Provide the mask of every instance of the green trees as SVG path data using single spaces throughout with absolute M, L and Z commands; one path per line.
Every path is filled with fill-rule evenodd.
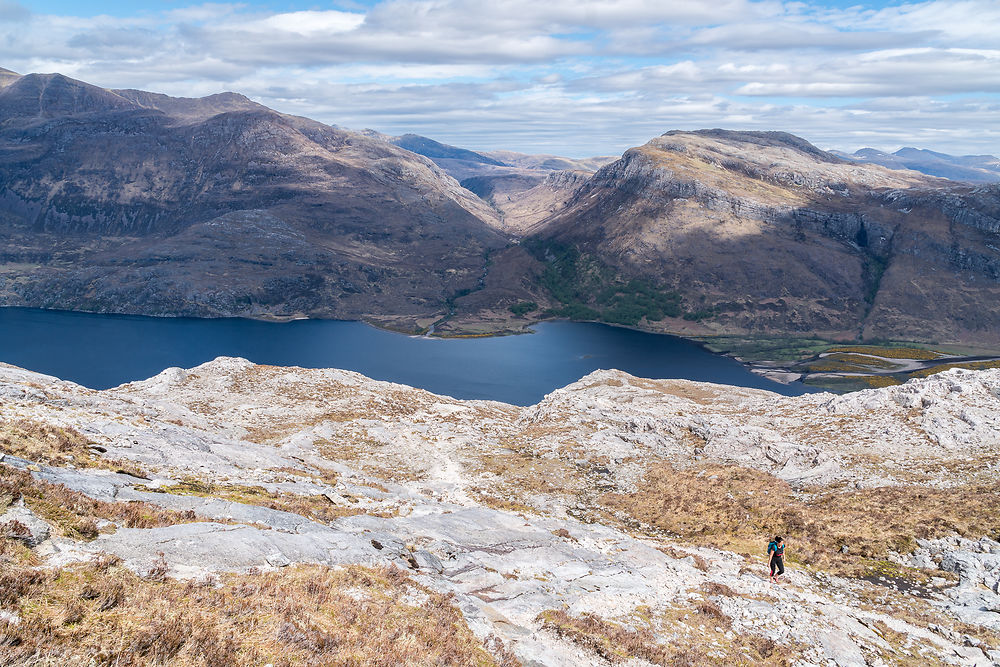
M 546 265 L 539 281 L 560 305 L 547 311 L 548 315 L 577 320 L 597 320 L 636 327 L 642 320 L 659 321 L 667 317 L 678 317 L 685 314 L 680 293 L 657 285 L 650 281 L 636 278 L 626 280 L 613 269 L 588 254 L 581 253 L 574 246 L 532 239 L 524 241 L 524 247 Z

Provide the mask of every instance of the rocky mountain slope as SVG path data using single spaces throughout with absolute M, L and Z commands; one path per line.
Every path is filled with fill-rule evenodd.
M 644 380 L 616 371 L 596 372 L 526 408 L 485 401 L 461 401 L 343 371 L 258 366 L 241 359 L 221 358 L 193 369 L 169 369 L 154 378 L 101 392 L 8 366 L 0 367 L 0 522 L 6 532 L 0 552 L 0 654 L 6 662 L 116 660 L 138 665 L 168 658 L 177 664 L 272 662 L 275 666 L 373 659 L 450 664 L 554 665 L 667 664 L 991 664 L 1000 662 L 1000 525 L 995 481 L 1000 461 L 1000 371 L 951 371 L 896 387 L 838 397 L 822 394 L 787 398 L 761 391 L 690 382 Z M 776 586 L 764 574 L 763 546 L 775 532 L 788 536 L 788 579 Z
M 315 316 L 357 319 L 370 313 L 395 316 L 412 328 L 416 319 L 440 317 L 453 293 L 475 287 L 490 251 L 508 243 L 496 229 L 497 213 L 426 159 L 386 143 L 305 119 L 284 115 L 230 93 L 198 99 L 175 98 L 133 90 L 107 90 L 59 75 L 12 75 L 0 92 L 0 303 L 81 310 L 173 315 Z
M 851 154 L 833 151 L 838 156 L 849 160 L 881 165 L 894 169 L 905 169 L 917 171 L 928 175 L 969 182 L 994 183 L 1000 181 L 1000 159 L 992 155 L 976 155 L 956 156 L 924 149 L 905 147 L 892 153 L 870 148 L 863 148 Z
M 811 336 L 832 340 L 866 338 L 961 344 L 983 349 L 1000 347 L 1000 313 L 988 306 L 1000 296 L 1000 186 L 962 184 L 917 173 L 844 160 L 789 134 L 713 130 L 667 133 L 613 161 L 468 151 L 421 137 L 357 133 L 276 112 L 232 92 L 191 100 L 141 91 L 104 89 L 58 75 L 21 75 L 3 70 L 0 84 L 0 304 L 160 315 L 359 318 L 402 330 L 468 334 L 518 330 L 545 316 L 600 320 L 683 335 Z
M 599 315 L 627 302 L 629 323 L 639 323 L 644 312 L 668 317 L 663 328 L 675 327 L 679 315 L 704 323 L 704 333 L 811 334 L 829 338 L 855 337 L 962 342 L 986 345 L 1000 344 L 1000 312 L 982 306 L 1000 297 L 1000 187 L 962 185 L 916 173 L 847 162 L 789 134 L 709 130 L 694 132 L 670 132 L 624 154 L 621 159 L 603 168 L 575 192 L 564 208 L 545 221 L 533 240 L 535 256 L 549 263 L 548 285 L 561 312 Z M 625 284 L 636 277 L 643 285 Z M 612 312 L 611 321 L 625 320 Z
M 502 230 L 516 236 L 528 235 L 544 220 L 563 208 L 578 187 L 599 168 L 615 160 L 614 156 L 576 159 L 547 154 L 531 155 L 508 151 L 477 152 L 441 143 L 426 137 L 410 134 L 395 137 L 365 129 L 365 135 L 383 140 L 429 158 L 448 174 L 460 181 L 461 185 L 478 196 L 495 209 Z

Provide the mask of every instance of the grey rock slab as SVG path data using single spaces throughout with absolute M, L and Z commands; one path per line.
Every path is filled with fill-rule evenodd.
M 442 562 L 436 555 L 424 550 L 419 550 L 413 553 L 414 559 L 419 569 L 432 571 L 439 574 L 443 572 L 444 568 Z
M 297 514 L 269 508 L 206 497 L 176 495 L 165 493 L 138 491 L 128 488 L 119 490 L 117 500 L 140 500 L 168 509 L 180 511 L 190 510 L 200 517 L 215 519 L 227 519 L 241 522 L 262 524 L 283 532 L 307 532 L 311 530 L 324 528 L 325 526 Z
M 826 631 L 818 633 L 818 638 L 826 657 L 831 660 L 839 667 L 864 667 L 868 664 L 860 647 L 843 633 L 834 631 Z
M 172 575 L 191 576 L 206 572 L 240 572 L 255 566 L 265 568 L 280 563 L 286 565 L 295 563 L 342 564 L 351 563 L 376 564 L 385 560 L 369 544 L 356 537 L 330 530 L 301 534 L 206 522 L 201 522 L 148 529 L 122 529 L 81 546 L 83 550 L 92 553 L 112 553 L 122 558 L 126 566 L 138 572 L 147 571 L 159 553 L 163 553 Z
M 50 537 L 50 526 L 25 506 L 12 506 L 0 517 L 0 529 L 10 537 L 21 540 L 29 547 L 36 547 Z
M 81 470 L 47 467 L 43 467 L 32 473 L 34 477 L 51 483 L 64 485 L 71 490 L 79 492 L 97 500 L 111 501 L 115 500 L 120 489 L 137 484 L 143 484 L 148 481 L 125 474 L 93 469 Z

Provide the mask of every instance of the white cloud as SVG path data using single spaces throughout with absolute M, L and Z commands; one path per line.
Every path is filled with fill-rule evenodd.
M 364 23 L 365 14 L 336 11 L 297 11 L 288 13 L 277 14 L 237 24 L 236 29 L 266 35 L 281 32 L 311 37 L 347 32 L 357 29 Z
M 9 0 L 0 0 L 0 21 L 9 22 L 20 22 L 25 21 L 31 16 L 31 12 L 25 7 L 19 3 Z
M 0 65 L 19 71 L 58 71 L 107 87 L 138 87 L 187 97 L 234 89 L 275 108 L 350 127 L 372 127 L 394 133 L 412 131 L 473 147 L 586 154 L 616 152 L 673 128 L 729 126 L 795 131 L 822 145 L 852 149 L 863 143 L 891 149 L 895 141 L 953 152 L 1000 153 L 1000 44 L 1000 4 L 993 0 L 929 0 L 873 10 L 860 6 L 843 9 L 810 2 L 663 0 L 495 0 L 387 0 L 367 9 L 264 12 L 238 4 L 208 3 L 125 17 L 62 17 L 39 14 L 9 0 L 0 0 Z

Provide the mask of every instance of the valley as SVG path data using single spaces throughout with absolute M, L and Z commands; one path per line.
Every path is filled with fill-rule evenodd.
M 992 307 L 1000 293 L 1000 185 L 955 181 L 827 153 L 798 137 L 781 132 L 671 131 L 617 157 L 576 159 L 499 151 L 482 154 L 414 135 L 389 136 L 370 130 L 356 132 L 273 111 L 235 93 L 181 99 L 137 90 L 109 90 L 60 75 L 8 74 L 0 84 L 0 305 L 161 316 L 360 320 L 397 331 L 454 338 L 523 333 L 534 323 L 554 319 L 594 321 L 687 337 L 756 365 L 777 378 L 804 374 L 824 387 L 839 390 L 902 381 L 913 371 L 882 358 L 873 365 L 778 350 L 772 358 L 744 354 L 738 339 L 764 350 L 772 340 L 816 340 L 818 347 L 903 345 L 938 349 L 955 363 L 989 363 L 1000 350 L 1000 312 Z

